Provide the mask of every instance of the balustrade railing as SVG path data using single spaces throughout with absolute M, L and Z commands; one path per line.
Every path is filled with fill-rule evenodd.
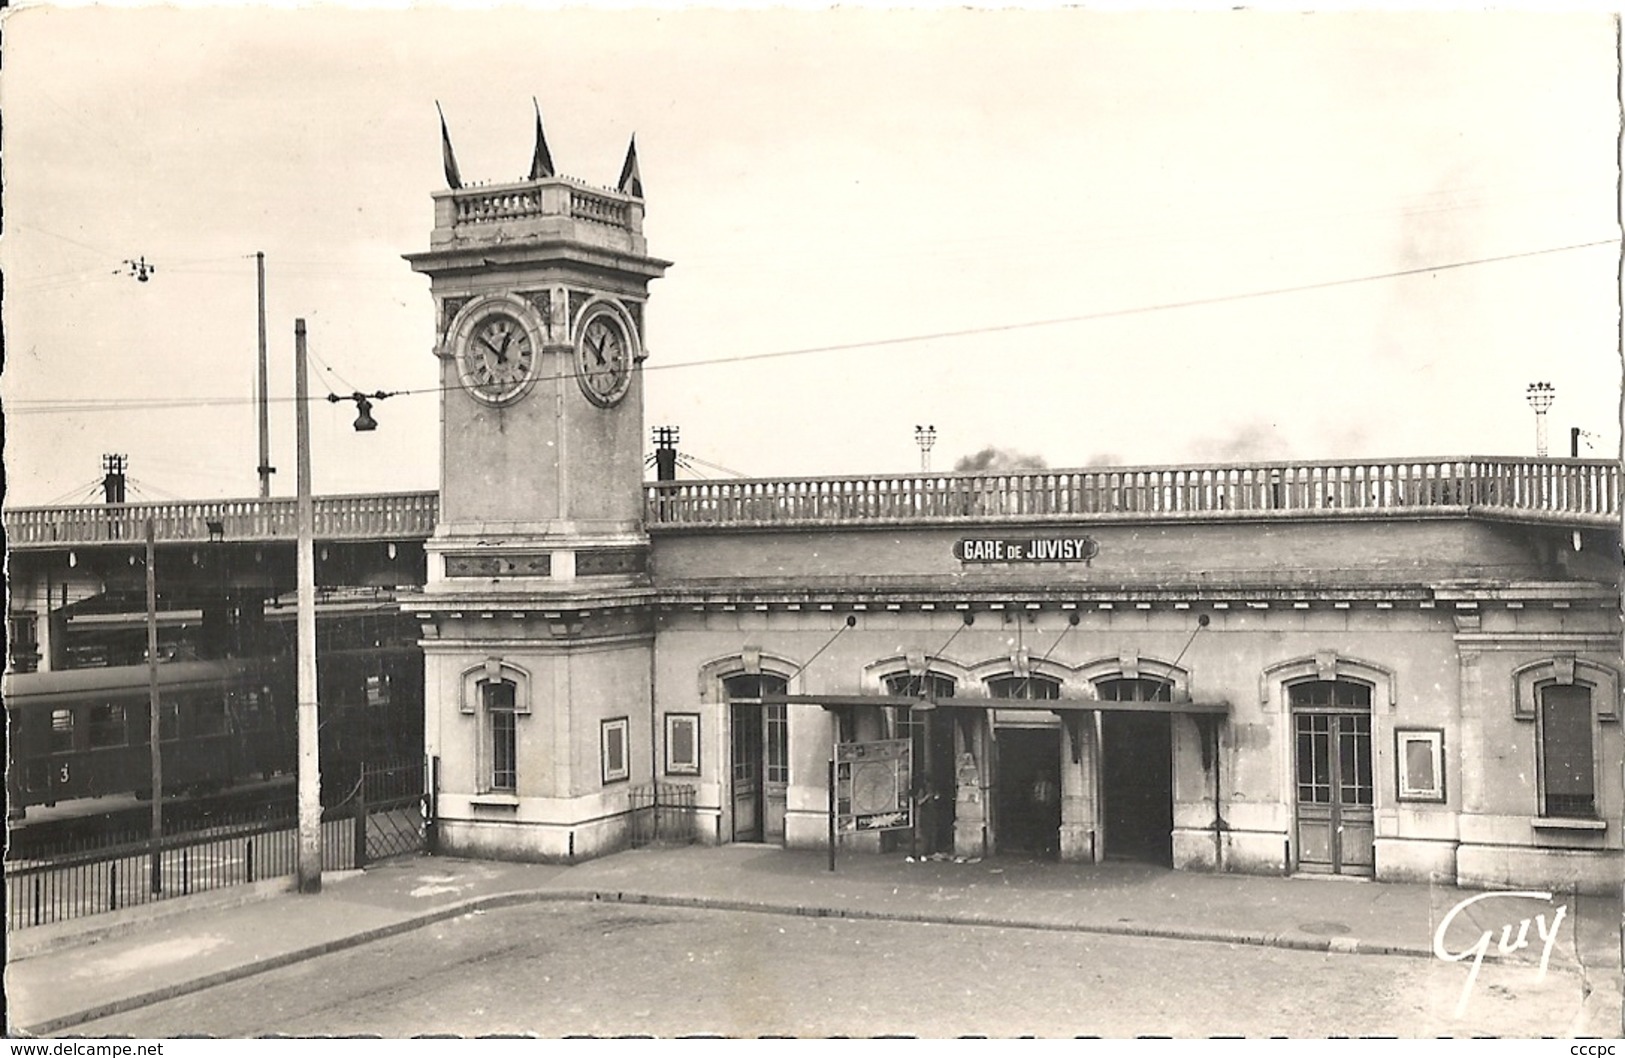
M 297 534 L 296 501 L 292 498 L 246 499 L 12 509 L 4 512 L 4 524 L 10 548 L 81 543 L 144 542 L 146 521 L 152 520 L 158 542 L 294 540 Z M 434 530 L 438 500 L 436 492 L 315 497 L 315 537 L 326 541 L 426 538 Z
M 570 211 L 572 216 L 625 228 L 628 223 L 628 203 L 582 189 L 572 188 L 570 198 Z
M 631 227 L 628 200 L 613 193 L 579 185 L 563 178 L 544 182 L 461 189 L 451 196 L 450 219 L 454 226 L 476 225 L 552 215 L 563 215 L 623 228 Z
M 1620 520 L 1620 465 L 1612 461 L 1467 458 L 1112 468 L 994 473 L 673 482 L 646 486 L 646 514 L 650 527 L 835 524 L 868 522 L 1148 518 L 1177 520 L 1235 516 L 1379 516 L 1451 509 L 1599 527 Z M 292 498 L 279 498 L 12 509 L 3 515 L 10 548 L 143 541 L 145 521 L 152 519 L 159 542 L 294 540 L 297 510 Z M 318 497 L 315 501 L 316 538 L 323 541 L 425 539 L 434 532 L 439 497 L 433 492 Z
M 455 223 L 462 224 L 495 221 L 542 214 L 542 197 L 539 189 L 534 187 L 518 188 L 498 188 L 487 191 L 476 190 L 464 191 L 455 197 Z
M 944 474 L 660 483 L 646 489 L 647 518 L 650 526 L 802 524 L 884 521 L 1153 517 L 1173 519 L 1257 515 L 1383 515 L 1458 508 L 1585 524 L 1618 521 L 1620 506 L 1620 466 L 1612 461 L 1466 458 L 1232 465 L 1099 468 L 1008 473 Z

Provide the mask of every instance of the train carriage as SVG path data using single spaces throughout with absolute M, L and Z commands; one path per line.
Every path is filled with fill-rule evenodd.
M 139 665 L 6 675 L 4 682 L 11 764 L 8 776 L 11 815 L 32 806 L 123 793 L 151 794 L 149 667 Z M 210 790 L 281 770 L 292 756 L 287 702 L 262 664 L 244 661 L 182 661 L 157 666 L 163 781 L 166 790 Z
M 8 723 L 10 819 L 20 819 L 27 808 L 120 794 L 151 795 L 149 671 L 145 664 L 5 675 L 3 684 Z M 293 773 L 296 767 L 297 720 L 293 657 L 278 655 L 258 659 L 166 662 L 158 666 L 163 784 L 165 792 L 209 793 L 252 780 Z M 420 755 L 422 733 L 422 660 L 415 646 L 332 650 L 319 658 L 318 687 L 323 785 L 353 784 L 362 762 L 377 764 Z

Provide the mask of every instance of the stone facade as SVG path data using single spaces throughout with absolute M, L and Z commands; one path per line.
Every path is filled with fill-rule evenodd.
M 428 687 L 426 750 L 437 763 L 436 822 L 442 849 L 468 854 L 570 861 L 626 845 L 636 794 L 657 784 L 686 788 L 694 838 L 822 847 L 830 840 L 830 764 L 836 741 L 910 740 L 914 829 L 843 837 L 847 851 L 911 850 L 969 857 L 1015 852 L 1086 862 L 1124 854 L 1202 870 L 1332 873 L 1489 886 L 1615 888 L 1620 876 L 1622 811 L 1617 542 L 1618 478 L 1603 468 L 1483 464 L 1154 468 L 1003 477 L 753 483 L 729 492 L 642 486 L 642 311 L 648 283 L 665 268 L 642 245 L 642 199 L 554 180 L 439 195 L 431 250 L 409 259 L 433 280 L 445 390 L 441 503 L 425 588 L 404 603 L 422 622 Z M 501 401 L 470 392 L 468 350 L 491 312 L 527 328 L 539 365 Z M 639 354 L 618 400 L 590 399 L 580 322 L 605 305 Z

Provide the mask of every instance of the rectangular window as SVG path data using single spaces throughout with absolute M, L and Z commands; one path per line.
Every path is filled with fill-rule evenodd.
M 764 740 L 765 760 L 764 781 L 772 783 L 788 783 L 787 712 L 785 705 L 764 706 Z
M 180 704 L 174 700 L 160 700 L 160 737 L 162 741 L 174 741 L 180 737 Z M 130 718 L 130 737 L 132 744 L 145 744 L 149 741 L 151 724 L 151 707 L 144 703 L 134 708 L 138 713 L 137 717 Z
M 1596 814 L 1591 695 L 1589 687 L 1578 683 L 1569 685 L 1553 684 L 1542 687 L 1539 692 L 1538 728 L 1540 760 L 1541 814 L 1549 817 L 1594 818 Z
M 1345 715 L 1337 717 L 1340 802 L 1345 805 L 1371 805 L 1373 801 L 1373 785 L 1371 765 L 1370 718 L 1364 715 Z
M 51 715 L 51 737 L 50 744 L 52 753 L 67 752 L 73 750 L 74 715 L 70 709 L 53 709 Z
M 762 729 L 761 724 L 762 714 L 758 708 L 747 705 L 734 707 L 732 713 L 732 776 L 735 786 L 748 787 L 754 785 L 759 774 L 761 751 L 760 741 Z
M 1330 804 L 1332 790 L 1330 768 L 1331 717 L 1317 714 L 1296 714 L 1298 799 L 1303 803 Z
M 1443 732 L 1437 729 L 1401 729 L 1395 731 L 1397 797 L 1401 801 L 1444 802 L 1445 794 L 1442 750 Z
M 122 705 L 110 703 L 91 706 L 89 716 L 89 743 L 91 748 L 104 748 L 122 746 L 126 744 L 125 711 Z
M 666 713 L 665 748 L 665 773 L 669 775 L 700 775 L 700 715 L 691 713 Z
M 626 717 L 601 721 L 602 781 L 608 783 L 627 780 L 629 776 L 628 745 L 629 722 Z
M 481 683 L 482 702 L 487 722 L 490 741 L 490 790 L 495 791 L 515 792 L 517 788 L 517 730 L 515 708 L 515 684 L 504 681 Z
M 194 734 L 199 736 L 223 734 L 226 730 L 225 702 L 221 699 L 212 698 L 198 701 L 193 713 L 195 725 Z

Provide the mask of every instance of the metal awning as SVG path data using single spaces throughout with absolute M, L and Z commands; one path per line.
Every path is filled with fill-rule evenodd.
M 1228 701 L 1109 701 L 1084 698 L 1028 699 L 953 697 L 938 698 L 889 695 L 805 695 L 769 694 L 758 697 L 729 699 L 737 704 L 789 705 L 815 705 L 828 709 L 856 707 L 897 707 L 923 711 L 945 708 L 992 710 L 1027 710 L 1059 713 L 1099 711 L 1188 714 L 1210 716 L 1228 716 L 1232 710 Z

